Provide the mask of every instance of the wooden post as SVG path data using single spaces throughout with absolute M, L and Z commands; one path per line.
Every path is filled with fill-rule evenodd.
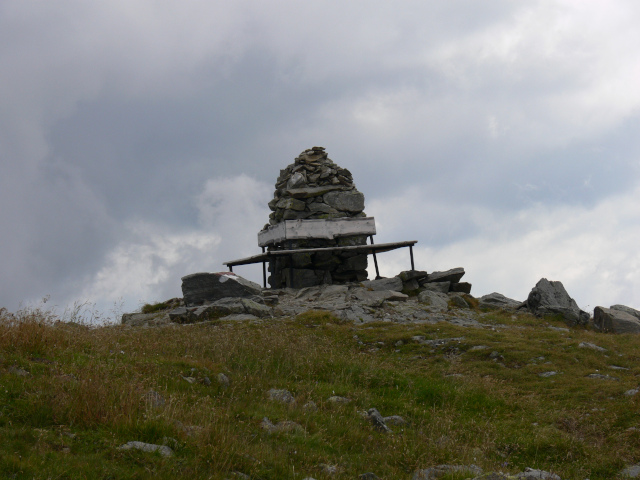
M 267 289 L 266 288 L 266 284 L 267 280 L 266 279 L 266 261 L 264 261 L 262 262 L 263 272 L 263 288 Z M 262 253 L 265 253 L 265 248 L 263 245 L 262 249 Z
M 372 254 L 373 256 L 376 273 L 376 279 L 380 279 L 378 264 L 376 255 L 375 250 L 372 250 Z M 372 245 L 374 244 L 373 235 L 370 235 L 369 237 Z
M 414 263 L 413 250 L 413 246 L 411 245 L 409 246 L 410 252 L 411 266 L 411 270 L 413 271 L 415 270 Z

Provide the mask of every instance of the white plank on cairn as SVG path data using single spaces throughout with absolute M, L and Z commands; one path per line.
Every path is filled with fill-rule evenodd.
M 376 234 L 375 221 L 373 217 L 359 217 L 355 218 L 318 219 L 298 220 L 287 220 L 272 226 L 258 233 L 258 243 L 261 248 L 287 240 L 304 239 L 331 239 L 342 236 L 361 235 L 372 235 Z

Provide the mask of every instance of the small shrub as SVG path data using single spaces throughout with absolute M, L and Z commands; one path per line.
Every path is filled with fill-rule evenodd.
M 142 308 L 140 313 L 147 314 L 158 312 L 169 308 L 170 307 L 167 303 L 163 302 L 159 302 L 161 303 L 149 304 L 145 304 Z

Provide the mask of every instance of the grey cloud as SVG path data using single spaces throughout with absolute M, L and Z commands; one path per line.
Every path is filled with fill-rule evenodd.
M 128 247 L 151 257 L 151 248 L 166 248 L 130 232 L 132 223 L 149 224 L 161 236 L 184 242 L 184 265 L 193 266 L 198 248 L 189 242 L 208 234 L 225 238 L 213 258 L 202 259 L 203 268 L 219 269 L 224 258 L 253 253 L 256 229 L 263 223 L 255 209 L 243 212 L 259 226 L 234 225 L 234 218 L 219 210 L 203 224 L 202 196 L 212 181 L 246 174 L 258 181 L 266 203 L 277 174 L 305 147 L 325 145 L 331 158 L 353 172 L 356 183 L 373 208 L 414 189 L 424 194 L 412 208 L 420 216 L 418 224 L 401 215 L 396 233 L 441 247 L 481 234 L 478 207 L 508 218 L 531 206 L 596 205 L 615 194 L 633 189 L 638 181 L 638 120 L 618 97 L 601 96 L 600 77 L 623 75 L 621 62 L 593 48 L 601 37 L 586 38 L 578 24 L 548 32 L 537 27 L 571 17 L 571 6 L 560 2 L 418 2 L 401 3 L 341 2 L 204 3 L 176 7 L 129 1 L 94 4 L 70 1 L 38 6 L 9 0 L 0 9 L 0 136 L 2 223 L 11 234 L 0 240 L 7 273 L 0 283 L 0 307 L 48 293 L 65 296 L 100 271 L 108 271 L 117 251 L 122 258 Z M 165 275 L 180 275 L 181 262 L 162 258 L 148 267 Z M 170 280 L 147 279 L 162 293 L 173 292 Z M 254 188 L 230 182 L 239 189 Z

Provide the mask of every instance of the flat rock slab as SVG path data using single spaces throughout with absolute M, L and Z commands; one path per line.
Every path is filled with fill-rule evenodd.
M 210 303 L 228 297 L 253 297 L 262 293 L 262 288 L 257 284 L 234 274 L 230 272 L 222 272 L 218 273 L 196 273 L 182 277 L 182 289 L 184 300 L 186 306 L 198 306 L 206 303 Z
M 511 309 L 515 309 L 522 305 L 522 302 L 509 298 L 499 293 L 495 292 L 494 293 L 488 294 L 478 298 L 479 302 L 479 306 L 482 308 L 494 308 Z
M 445 271 L 439 272 L 434 272 L 428 275 L 424 283 L 443 282 L 447 281 L 453 283 L 458 283 L 465 273 L 465 268 L 459 267 Z M 419 283 L 423 283 L 422 281 Z

